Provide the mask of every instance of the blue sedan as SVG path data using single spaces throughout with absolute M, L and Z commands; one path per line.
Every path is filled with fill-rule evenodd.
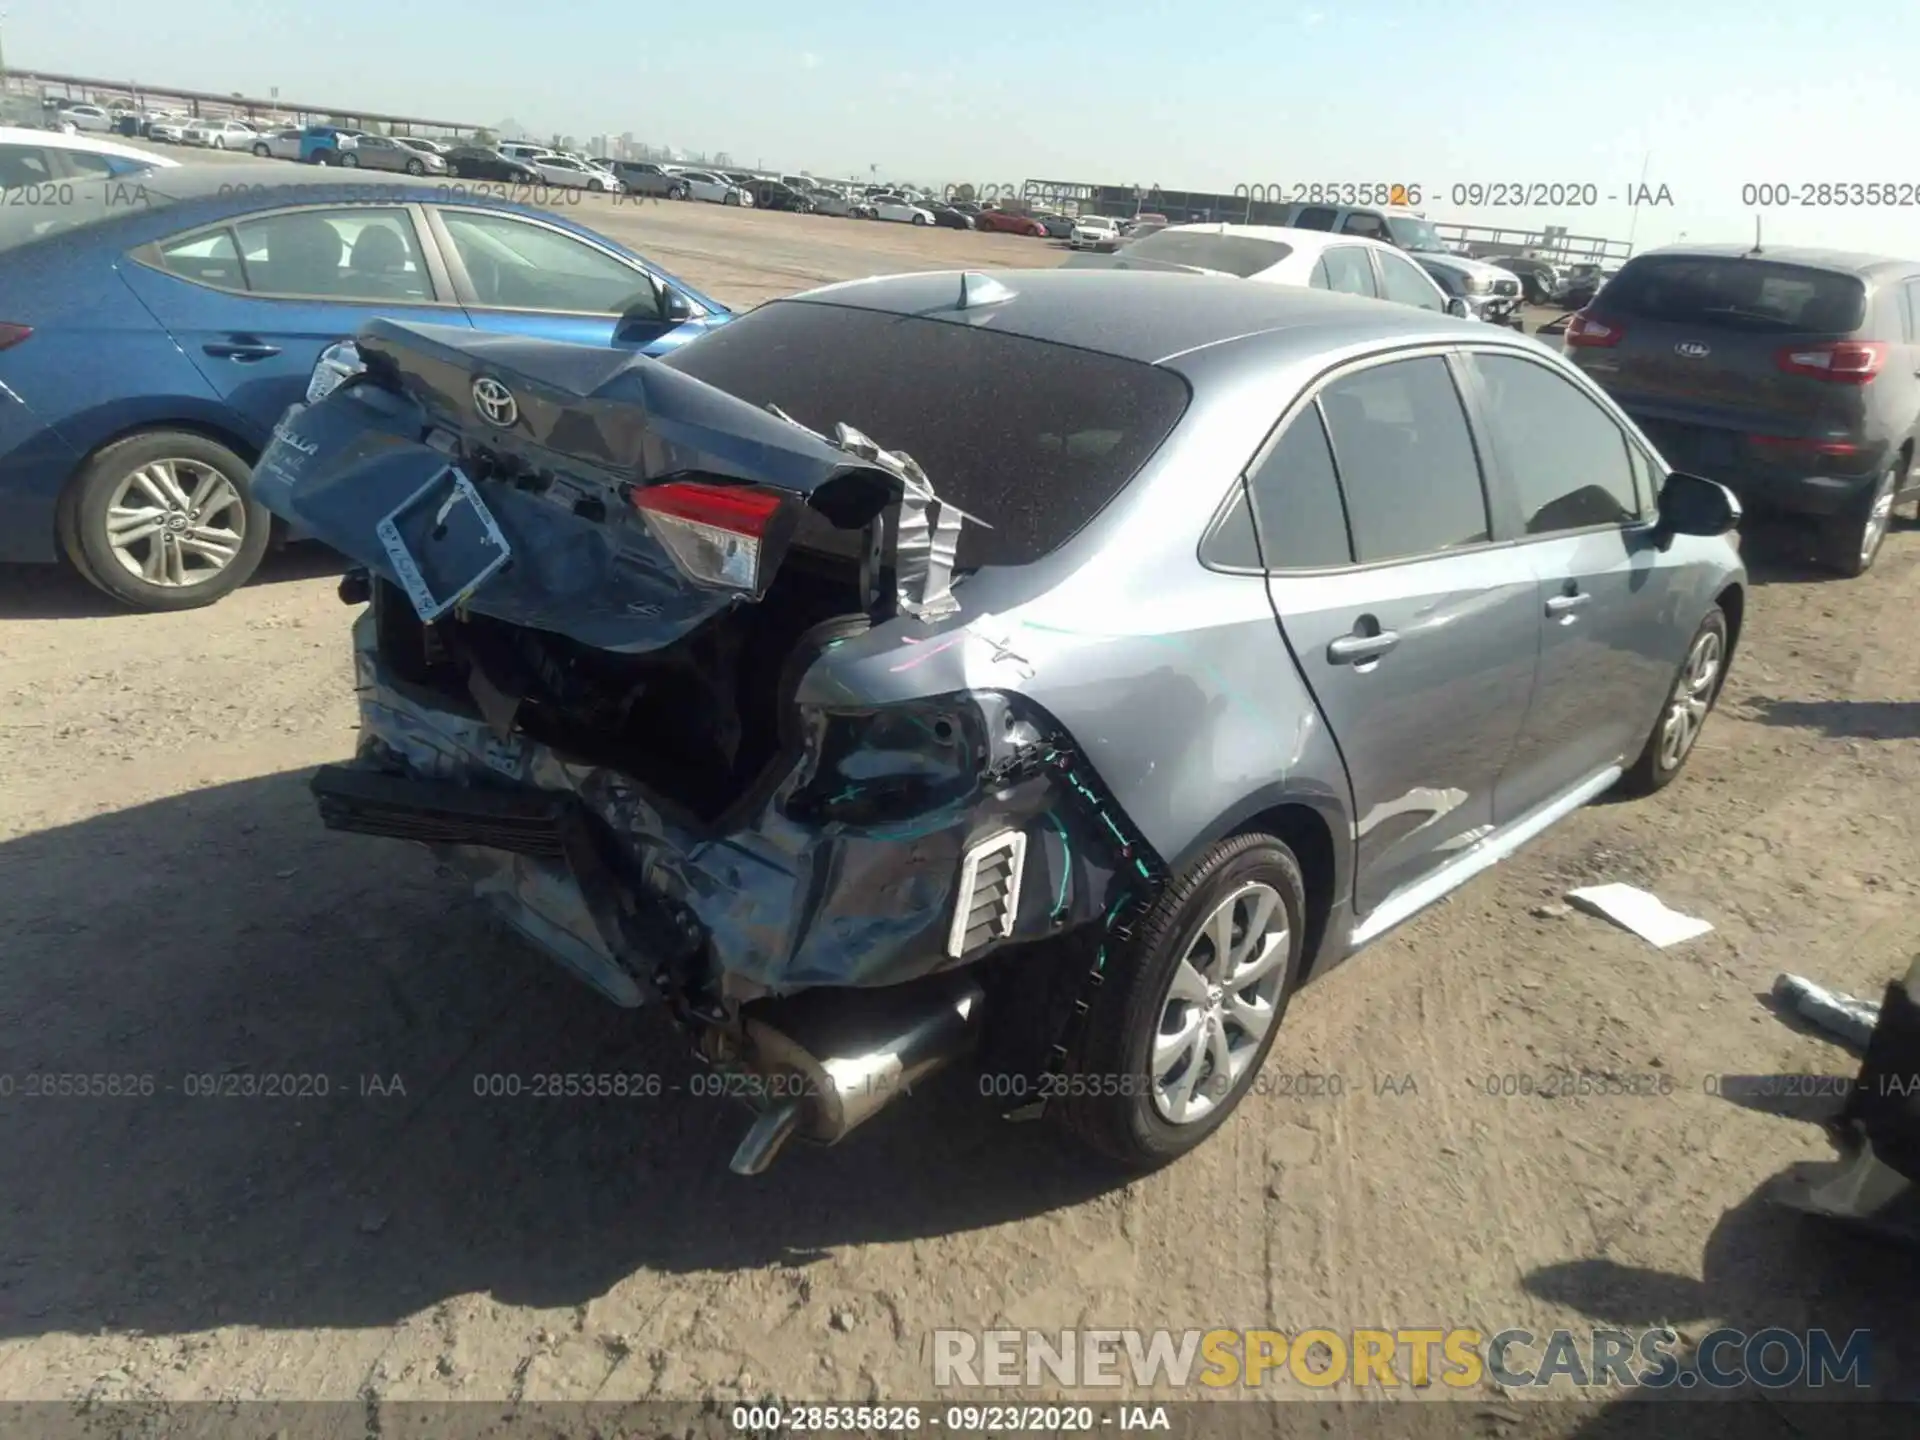
M 134 609 L 179 610 L 212 603 L 247 580 L 270 540 L 270 516 L 250 496 L 251 467 L 289 404 L 302 399 L 321 353 L 377 316 L 661 354 L 733 318 L 730 311 L 592 230 L 469 184 L 246 163 L 188 165 L 115 180 L 48 187 L 29 205 L 0 207 L 0 563 L 69 562 L 97 587 Z

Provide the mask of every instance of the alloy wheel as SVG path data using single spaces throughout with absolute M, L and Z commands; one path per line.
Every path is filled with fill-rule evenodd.
M 1697 637 L 1676 682 L 1661 731 L 1659 756 L 1662 767 L 1668 770 L 1676 769 L 1689 753 L 1703 726 L 1714 697 L 1720 674 L 1724 650 L 1721 634 L 1709 628 Z
M 1184 1125 L 1199 1122 L 1225 1101 L 1261 1051 L 1262 1042 L 1274 1021 L 1291 945 L 1287 909 L 1279 893 L 1266 883 L 1252 882 L 1227 895 L 1206 919 L 1174 970 L 1161 1006 L 1148 1066 L 1155 1109 L 1169 1124 Z
M 199 460 L 160 459 L 141 466 L 125 477 L 112 492 L 107 509 L 108 541 L 114 556 L 129 573 L 153 585 L 178 589 L 208 583 L 226 570 L 240 552 L 246 536 L 247 506 L 240 492 L 223 473 Z

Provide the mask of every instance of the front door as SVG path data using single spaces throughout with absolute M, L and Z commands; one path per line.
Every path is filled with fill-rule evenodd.
M 1509 507 L 1509 525 L 1537 578 L 1542 634 L 1538 676 L 1512 760 L 1497 789 L 1495 823 L 1508 824 L 1614 765 L 1630 766 L 1646 741 L 1690 636 L 1678 632 L 1679 615 L 1695 613 L 1675 591 L 1677 571 L 1654 543 L 1655 495 L 1644 456 L 1604 407 L 1551 367 L 1520 355 L 1479 352 L 1466 359 L 1500 503 Z
M 462 327 L 469 323 L 463 310 L 438 293 L 408 206 L 292 209 L 193 231 L 142 248 L 120 273 L 238 418 L 255 443 L 262 446 L 287 406 L 302 399 L 316 361 L 325 346 L 350 337 L 372 317 Z
M 675 320 L 664 313 L 655 277 L 636 263 L 557 227 L 507 213 L 443 206 L 430 213 L 443 238 L 450 270 L 474 327 L 486 332 L 516 334 L 601 347 L 619 345 L 658 355 L 705 331 L 705 319 Z
M 1363 366 L 1331 380 L 1250 474 L 1272 598 L 1281 627 L 1344 759 L 1352 787 L 1356 834 L 1355 911 L 1361 918 L 1483 837 L 1493 824 L 1495 782 L 1507 765 L 1533 683 L 1539 637 L 1538 580 L 1514 547 L 1494 546 L 1483 483 L 1459 394 L 1445 357 L 1432 355 Z

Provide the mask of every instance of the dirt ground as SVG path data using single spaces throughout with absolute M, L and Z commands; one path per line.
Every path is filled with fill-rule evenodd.
M 1513 1326 L 1671 1325 L 1696 1338 L 1717 1324 L 1874 1330 L 1880 1382 L 1920 1394 L 1914 1262 L 1761 1202 L 1769 1177 L 1830 1152 L 1813 1125 L 1714 1099 L 1709 1076 L 1853 1072 L 1854 1061 L 1773 1019 L 1758 998 L 1783 968 L 1873 996 L 1919 949 L 1920 771 L 1920 535 L 1907 523 L 1863 582 L 1821 580 L 1776 536 L 1748 543 L 1757 581 L 1731 682 L 1683 781 L 1649 802 L 1596 804 L 1296 1000 L 1269 1071 L 1339 1076 L 1337 1098 L 1253 1098 L 1213 1142 L 1166 1172 L 1121 1188 L 1054 1152 L 1043 1128 L 1003 1124 L 956 1074 L 833 1150 L 794 1152 L 755 1181 L 725 1170 L 745 1120 L 729 1103 L 678 1096 L 580 1101 L 481 1098 L 486 1076 L 563 1071 L 688 1075 L 679 1042 L 651 1017 L 618 1012 L 506 934 L 410 848 L 323 831 L 304 787 L 311 767 L 349 754 L 354 720 L 344 609 L 326 556 L 290 553 L 217 608 L 178 615 L 122 616 L 54 572 L 0 571 L 0 1082 L 0 1399 L 930 1398 L 934 1328 Z M 725 300 L 744 303 L 834 278 L 1057 254 L 1037 241 L 665 204 L 586 216 Z M 1717 929 L 1667 953 L 1553 903 L 1568 886 L 1604 879 L 1641 883 Z M 1548 1099 L 1497 1093 L 1557 1069 L 1672 1079 L 1665 1096 Z M 204 1076 L 291 1077 L 324 1098 L 203 1098 Z M 123 1078 L 121 1097 L 26 1097 L 32 1072 Z M 1560 1411 L 1524 1407 L 1510 1434 L 1563 1434 Z

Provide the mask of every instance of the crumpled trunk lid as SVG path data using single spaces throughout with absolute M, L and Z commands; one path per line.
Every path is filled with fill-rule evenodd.
M 443 545 L 470 543 L 477 572 L 490 544 L 504 543 L 507 559 L 462 600 L 461 608 L 513 624 L 551 631 L 608 651 L 638 653 L 672 644 L 715 615 L 755 598 L 741 587 L 693 582 L 653 534 L 628 497 L 631 490 L 673 479 L 742 484 L 790 498 L 795 515 L 770 538 L 761 567 L 761 593 L 794 535 L 809 526 L 855 531 L 874 524 L 901 496 L 900 478 L 796 425 L 644 357 L 621 351 L 509 337 L 476 337 L 471 330 L 375 320 L 357 338 L 368 371 L 314 404 L 290 408 L 255 471 L 254 494 L 275 515 L 406 590 L 409 584 L 382 526 L 453 467 L 474 487 L 498 533 L 437 539 Z M 435 525 L 432 494 L 426 513 L 409 516 L 416 536 Z M 442 506 L 436 537 L 458 522 Z

